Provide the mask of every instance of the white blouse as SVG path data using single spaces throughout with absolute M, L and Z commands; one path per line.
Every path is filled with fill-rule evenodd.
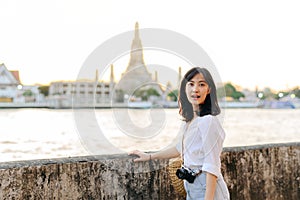
M 222 151 L 223 146 L 223 142 L 225 138 L 225 133 L 217 117 L 210 115 L 204 115 L 206 116 L 194 118 L 190 123 L 186 123 L 183 128 L 183 134 L 178 143 L 176 147 L 179 152 L 183 154 L 184 165 L 192 169 L 202 168 L 202 170 L 213 174 L 218 177 L 222 177 L 221 172 L 221 166 L 220 155 Z M 182 142 L 183 144 L 183 152 L 182 149 Z

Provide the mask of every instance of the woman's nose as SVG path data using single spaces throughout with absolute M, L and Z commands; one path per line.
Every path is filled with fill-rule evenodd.
M 195 92 L 199 91 L 199 87 L 200 88 L 198 85 L 194 85 L 193 90 Z

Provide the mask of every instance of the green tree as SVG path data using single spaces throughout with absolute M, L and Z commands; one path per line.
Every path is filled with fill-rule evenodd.
M 153 88 L 149 88 L 147 91 L 147 95 L 148 97 L 153 96 L 160 96 L 160 95 L 157 90 Z
M 299 87 L 297 87 L 293 89 L 292 91 L 293 95 L 294 93 L 296 97 L 300 98 L 300 91 Z
M 149 97 L 152 96 L 160 96 L 160 95 L 157 90 L 153 88 L 148 88 L 150 89 L 140 89 L 134 92 L 134 96 L 139 97 L 144 101 L 148 101 Z
M 239 100 L 240 98 L 244 98 L 245 96 L 242 92 L 236 91 L 234 92 L 233 93 L 231 97 L 236 100 Z
M 167 96 L 171 98 L 173 102 L 174 100 L 176 102 L 178 99 L 178 90 L 177 89 L 172 91 L 167 95 Z
M 135 90 L 134 95 L 135 97 L 139 97 L 144 101 L 148 100 L 147 93 L 148 92 L 144 89 L 140 89 L 136 91 Z
M 30 90 L 26 90 L 23 94 L 23 96 L 28 97 L 33 96 L 33 92 Z
M 231 83 L 227 83 L 227 85 L 226 83 L 224 87 L 225 89 L 226 97 L 231 97 L 236 100 L 238 100 L 243 97 L 245 97 L 245 95 L 241 92 L 236 90 L 236 89 Z
M 236 90 L 234 86 L 230 83 L 226 83 L 224 87 L 225 89 L 226 97 L 232 97 L 233 94 Z
M 287 92 L 281 91 L 273 95 L 274 97 L 274 99 L 278 100 L 283 97 L 287 96 L 289 93 L 290 92 Z
M 49 86 L 41 86 L 37 89 L 39 89 L 40 93 L 44 94 L 44 96 L 48 96 L 49 94 Z

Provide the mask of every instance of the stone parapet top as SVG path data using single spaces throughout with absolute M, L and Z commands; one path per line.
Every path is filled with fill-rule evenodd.
M 263 144 L 248 146 L 240 146 L 228 147 L 224 147 L 223 150 L 225 152 L 232 152 L 241 151 L 254 150 L 261 149 L 281 147 L 293 147 L 300 146 L 300 140 L 299 142 L 283 143 L 277 143 Z
M 78 163 L 96 161 L 104 161 L 118 159 L 125 159 L 132 158 L 132 156 L 128 156 L 127 154 L 112 154 L 110 155 L 97 155 L 69 157 L 61 158 L 45 159 L 29 160 L 5 162 L 0 162 L 0 169 L 17 168 L 33 166 L 37 166 L 53 164 L 74 163 Z M 287 147 L 300 146 L 300 142 L 294 142 L 290 143 L 277 143 L 265 144 L 249 146 L 224 147 L 223 152 L 237 152 L 251 150 L 264 149 L 268 148 L 281 147 Z

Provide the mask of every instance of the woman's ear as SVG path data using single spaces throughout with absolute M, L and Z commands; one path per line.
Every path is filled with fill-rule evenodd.
M 210 94 L 210 90 L 212 89 L 208 88 L 207 94 Z

